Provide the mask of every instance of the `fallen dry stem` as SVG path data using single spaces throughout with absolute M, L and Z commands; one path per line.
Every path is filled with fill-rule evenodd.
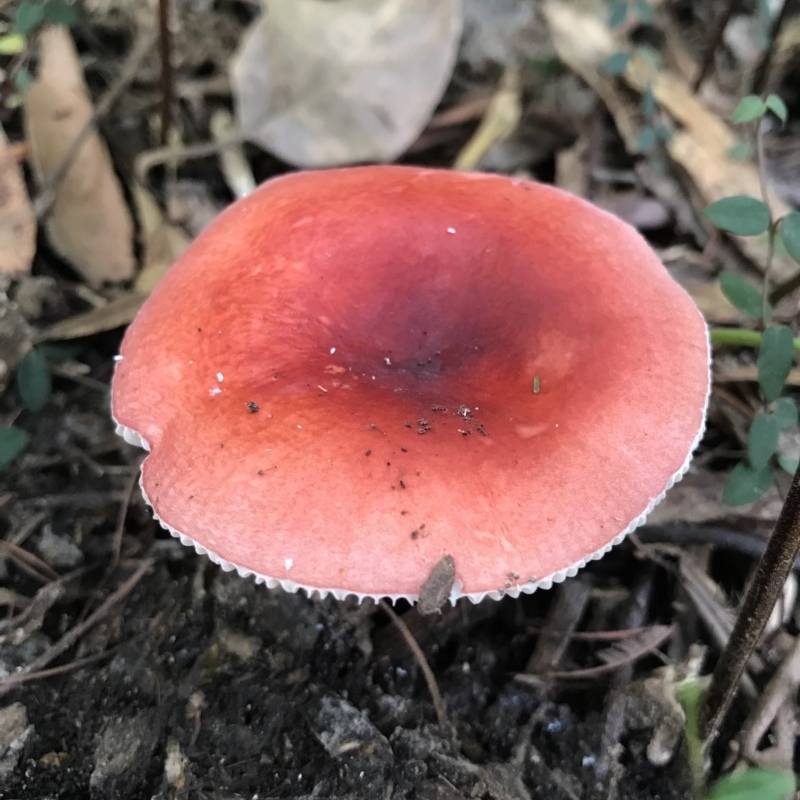
M 29 576 L 40 582 L 45 583 L 58 579 L 59 575 L 43 560 L 16 544 L 0 540 L 0 555 L 12 560 L 18 568 Z
M 770 728 L 774 725 L 782 710 L 788 706 L 793 714 L 793 698 L 800 683 L 800 637 L 798 637 L 758 700 L 756 707 L 743 729 L 740 739 L 743 757 L 758 764 L 760 754 L 759 745 Z M 790 769 L 792 764 L 790 755 L 781 766 Z
M 17 672 L 0 679 L 0 698 L 14 687 L 31 679 L 29 674 L 38 672 L 47 667 L 51 662 L 73 646 L 85 632 L 106 616 L 113 608 L 130 594 L 152 565 L 152 560 L 143 560 L 127 580 L 114 592 L 90 615 L 82 622 L 71 629 L 57 642 L 46 650 L 43 654 Z

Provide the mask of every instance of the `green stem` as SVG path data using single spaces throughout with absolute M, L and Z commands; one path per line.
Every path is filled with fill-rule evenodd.
M 763 339 L 763 332 L 744 328 L 712 327 L 710 330 L 710 340 L 713 345 L 724 345 L 759 348 Z M 800 337 L 793 339 L 794 351 L 800 353 Z

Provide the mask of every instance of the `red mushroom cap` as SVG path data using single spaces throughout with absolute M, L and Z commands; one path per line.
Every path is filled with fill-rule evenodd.
M 113 383 L 112 412 L 126 438 L 150 449 L 142 471 L 142 489 L 163 526 L 225 567 L 272 585 L 331 594 L 415 599 L 434 566 L 448 554 L 455 561 L 456 581 L 450 596 L 478 599 L 547 588 L 605 552 L 637 526 L 685 470 L 702 433 L 709 386 L 709 348 L 706 327 L 695 305 L 633 228 L 582 200 L 543 184 L 494 176 L 385 166 L 302 173 L 274 179 L 228 209 L 203 232 L 157 287 L 125 335 Z

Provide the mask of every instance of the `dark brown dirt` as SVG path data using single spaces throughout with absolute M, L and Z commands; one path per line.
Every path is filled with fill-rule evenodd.
M 621 739 L 609 769 L 607 731 L 608 679 L 568 688 L 544 680 L 538 689 L 515 682 L 537 642 L 536 630 L 555 593 L 477 605 L 463 603 L 439 617 L 421 618 L 414 609 L 399 608 L 427 654 L 443 693 L 453 730 L 440 731 L 421 673 L 396 630 L 375 605 L 316 600 L 267 589 L 222 571 L 168 537 L 153 524 L 136 491 L 126 514 L 120 561 L 114 568 L 115 527 L 139 454 L 114 438 L 102 393 L 64 381 L 45 412 L 22 419 L 34 435 L 32 448 L 3 474 L 0 518 L 4 539 L 36 554 L 60 575 L 64 590 L 51 603 L 47 589 L 57 584 L 28 576 L 14 555 L 0 562 L 1 582 L 20 602 L 0 630 L 0 668 L 5 676 L 29 664 L 85 620 L 147 560 L 150 565 L 134 589 L 47 666 L 65 669 L 6 690 L 0 705 L 22 704 L 23 719 L 14 726 L 0 716 L 0 798 L 294 798 L 553 798 L 690 798 L 682 753 L 664 767 L 651 766 L 645 752 L 654 727 L 639 699 L 630 694 Z M 606 590 L 626 588 L 617 576 L 636 572 L 631 553 L 623 548 L 579 578 Z M 592 611 L 585 625 L 612 624 L 626 608 L 625 590 Z M 564 668 L 594 664 L 593 646 L 569 649 Z M 24 599 L 36 596 L 41 619 L 24 626 Z

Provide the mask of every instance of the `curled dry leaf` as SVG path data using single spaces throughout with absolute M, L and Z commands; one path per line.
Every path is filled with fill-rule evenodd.
M 134 270 L 133 224 L 106 145 L 96 130 L 90 130 L 65 172 L 54 188 L 54 200 L 47 228 L 51 243 L 60 255 L 69 261 L 88 283 L 94 285 L 131 278 Z M 24 99 L 25 127 L 32 163 L 41 186 L 46 187 L 67 156 L 73 143 L 92 119 L 93 111 L 76 49 L 68 31 L 60 26 L 44 29 L 40 36 L 40 64 L 38 77 L 27 90 Z
M 142 184 L 134 183 L 133 196 L 141 226 L 143 245 L 143 264 L 132 289 L 116 296 L 106 304 L 58 322 L 42 332 L 40 339 L 47 341 L 75 339 L 126 326 L 133 320 L 147 296 L 170 266 L 188 247 L 190 239 L 182 229 L 166 220 L 152 194 Z
M 0 274 L 17 274 L 29 272 L 35 251 L 36 241 L 36 222 L 25 184 L 24 178 L 13 148 L 9 145 L 2 127 L 0 127 Z
M 323 167 L 366 161 L 393 161 L 412 144 L 429 120 L 447 85 L 455 62 L 461 27 L 461 0 L 343 0 L 333 3 L 322 0 L 270 0 L 267 11 L 248 31 L 230 68 L 239 123 L 245 137 L 290 163 L 304 167 Z

